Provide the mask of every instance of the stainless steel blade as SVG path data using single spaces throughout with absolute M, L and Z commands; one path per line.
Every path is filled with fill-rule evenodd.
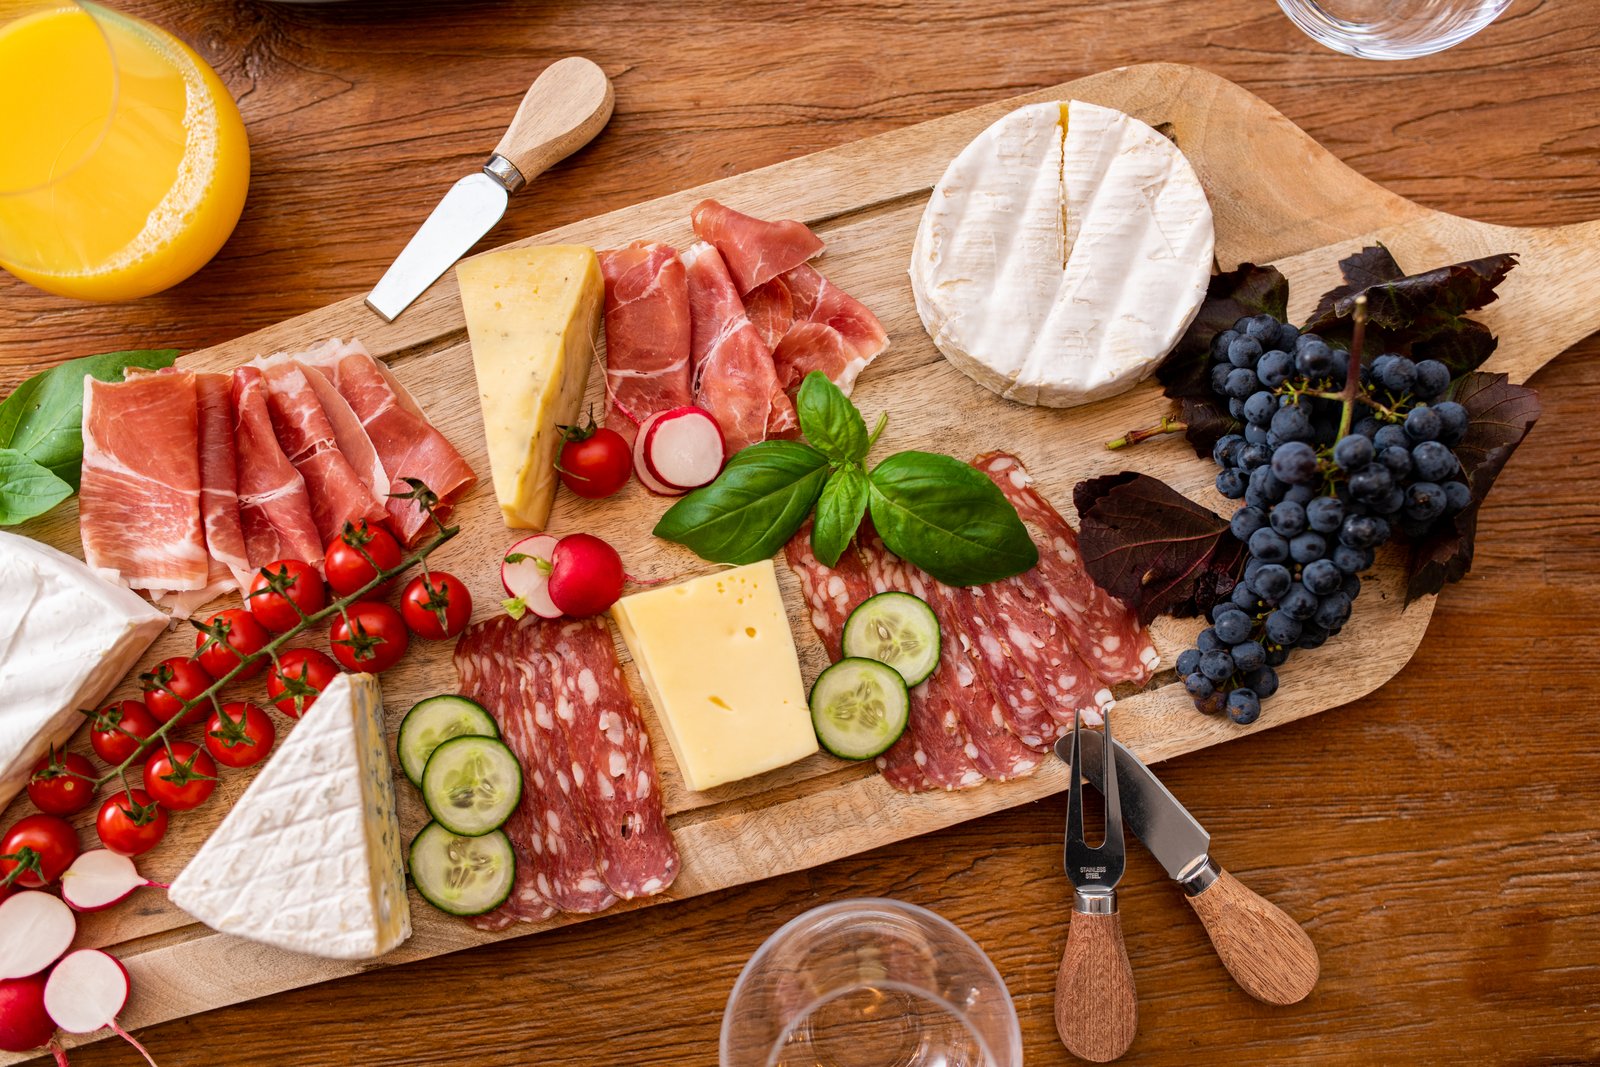
M 1136 755 L 1119 742 L 1113 741 L 1123 818 L 1125 823 L 1175 880 L 1185 881 L 1208 862 L 1209 834 Z M 1102 788 L 1104 779 L 1104 758 L 1099 746 L 1086 744 L 1083 748 L 1084 777 L 1097 788 Z
M 506 186 L 488 173 L 480 171 L 455 182 L 364 301 L 370 308 L 387 321 L 391 321 L 469 250 L 501 219 L 507 207 L 509 196 Z

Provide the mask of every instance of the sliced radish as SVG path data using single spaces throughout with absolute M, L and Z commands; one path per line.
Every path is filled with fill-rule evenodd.
M 42 891 L 18 892 L 0 903 L 0 979 L 25 977 L 43 970 L 58 959 L 69 947 L 76 931 L 76 921 L 71 909 L 56 896 Z
M 140 875 L 132 859 L 106 849 L 94 849 L 80 854 L 60 879 L 62 899 L 75 910 L 85 912 L 105 909 L 123 900 L 139 887 L 159 886 Z
M 502 585 L 509 598 L 504 603 L 507 611 L 518 619 L 527 610 L 544 619 L 558 619 L 563 613 L 550 598 L 548 588 L 556 546 L 561 539 L 549 534 L 539 534 L 524 538 L 513 544 L 504 557 L 501 570 Z
M 636 476 L 648 491 L 656 495 L 667 496 L 679 496 L 688 491 L 665 483 L 650 470 L 645 451 L 649 432 L 664 411 L 648 417 L 640 426 L 635 438 L 633 449 L 633 463 Z
M 711 483 L 720 472 L 726 459 L 726 444 L 720 426 L 710 413 L 696 406 L 683 406 L 653 415 L 639 435 L 644 442 L 643 454 L 647 471 L 659 482 L 676 491 L 687 491 Z
M 23 1052 L 39 1048 L 48 1042 L 56 1030 L 56 1025 L 46 1011 L 44 1001 L 45 978 L 42 974 L 23 977 L 0 980 L 0 1050 L 11 1052 Z
M 128 1042 L 154 1067 L 154 1062 L 147 1050 L 120 1025 L 117 1018 L 127 1001 L 131 988 L 128 972 L 118 959 L 99 949 L 80 949 L 65 956 L 50 973 L 43 995 L 44 1008 L 57 1026 L 70 1033 L 89 1033 L 108 1027 Z

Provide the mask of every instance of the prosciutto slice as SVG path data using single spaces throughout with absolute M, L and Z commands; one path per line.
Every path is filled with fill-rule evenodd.
M 887 334 L 874 314 L 807 264 L 802 264 L 765 283 L 744 298 L 751 321 L 759 323 L 773 353 L 774 368 L 784 389 L 792 394 L 810 371 L 821 371 L 848 395 L 861 372 L 890 345 Z
M 662 243 L 635 242 L 626 248 L 598 253 L 606 288 L 605 299 L 606 373 L 609 408 L 606 424 L 632 442 L 639 425 L 653 413 L 693 403 L 690 357 L 691 333 L 690 310 L 686 271 L 675 249 Z
M 248 365 L 237 368 L 232 375 L 232 391 L 239 517 L 251 571 L 281 559 L 295 558 L 316 566 L 322 562 L 324 542 L 314 521 L 305 481 L 279 445 L 268 410 L 266 379 L 261 369 Z
M 690 216 L 695 235 L 717 248 L 727 265 L 740 296 L 819 255 L 825 249 L 822 240 L 801 222 L 790 220 L 769 222 L 738 212 L 709 198 L 696 206 Z
M 681 256 L 686 267 L 691 313 L 691 355 L 695 402 L 717 417 L 730 453 L 770 437 L 792 434 L 797 428 L 796 412 L 777 379 L 770 353 L 751 323 L 720 254 L 710 245 L 701 241 Z
M 145 375 L 114 384 L 85 376 L 82 421 L 83 453 L 80 490 L 80 528 L 87 564 L 103 574 L 134 588 L 159 592 L 202 590 L 209 580 L 209 563 L 201 517 L 198 398 L 195 375 L 189 372 Z

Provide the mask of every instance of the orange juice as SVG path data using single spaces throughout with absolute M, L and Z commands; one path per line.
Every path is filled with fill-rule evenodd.
M 96 301 L 127 300 L 157 292 L 185 279 L 213 257 L 233 230 L 242 209 L 249 178 L 248 143 L 236 105 L 212 69 L 179 39 L 144 21 L 89 3 L 0 0 L 0 266 L 27 282 L 56 294 Z

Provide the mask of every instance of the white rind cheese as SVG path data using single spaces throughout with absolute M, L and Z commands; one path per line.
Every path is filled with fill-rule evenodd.
M 97 707 L 165 628 L 169 619 L 131 591 L 101 579 L 84 562 L 28 538 L 0 531 L 0 807 L 4 807 L 24 787 L 35 763 L 54 745 L 62 745 L 85 720 L 79 709 Z
M 341 674 L 327 686 L 168 891 L 172 902 L 212 929 L 296 952 L 336 959 L 362 959 L 380 956 L 406 940 L 411 932 L 393 779 L 385 739 L 380 688 L 375 676 Z
M 918 314 L 937 347 L 957 367 L 994 392 L 1022 403 L 1068 408 L 1122 392 L 1148 375 L 1180 338 L 1203 300 L 1214 260 L 1213 222 L 1206 196 L 1189 162 L 1172 143 L 1143 122 L 1112 109 L 1076 101 L 1039 103 L 1012 111 L 985 130 L 958 155 L 935 187 L 916 236 L 910 272 Z

